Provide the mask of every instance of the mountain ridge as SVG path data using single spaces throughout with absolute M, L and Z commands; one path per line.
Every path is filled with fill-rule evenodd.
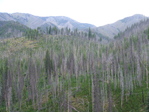
M 127 28 L 132 26 L 133 24 L 138 23 L 143 20 L 147 19 L 148 17 L 145 16 L 140 14 L 136 14 L 128 17 L 126 17 L 115 22 L 111 24 L 105 24 L 107 25 L 97 27 L 91 24 L 85 23 L 81 23 L 68 17 L 62 16 L 50 16 L 44 17 L 36 16 L 31 14 L 25 13 L 11 13 L 13 14 L 5 13 L 0 13 L 0 21 L 13 21 L 18 22 L 30 28 L 35 29 L 39 27 L 46 29 L 45 27 L 50 27 L 50 26 L 54 27 L 55 26 L 61 29 L 62 28 L 68 27 L 69 28 L 72 30 L 77 28 L 77 29 L 86 31 L 87 33 L 89 26 L 96 35 L 96 38 L 111 39 L 112 39 L 118 34 L 121 32 L 125 31 Z
M 44 17 L 36 16 L 26 13 L 11 13 L 13 14 L 5 13 L 0 13 L 0 20 L 3 21 L 10 21 L 10 20 L 14 21 L 18 21 L 18 22 L 27 26 L 33 29 L 37 29 L 36 28 L 41 26 L 47 23 L 50 27 L 50 24 L 54 24 L 56 26 L 60 28 L 67 27 L 71 28 L 72 29 L 76 28 L 80 29 L 84 29 L 89 27 L 93 28 L 91 27 L 95 27 L 96 26 L 86 23 L 81 23 L 74 20 L 68 17 L 62 16 L 50 16 Z

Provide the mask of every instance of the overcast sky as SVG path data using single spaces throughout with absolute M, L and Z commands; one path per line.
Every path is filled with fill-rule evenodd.
M 66 16 L 71 18 L 79 22 L 88 23 L 93 24 L 97 26 L 101 26 L 103 25 L 112 23 L 116 21 L 125 17 L 134 15 L 135 14 L 142 14 L 146 16 L 149 16 L 149 1 L 147 0 L 0 0 L 0 12 L 14 13 L 15 12 L 28 13 L 39 16 Z

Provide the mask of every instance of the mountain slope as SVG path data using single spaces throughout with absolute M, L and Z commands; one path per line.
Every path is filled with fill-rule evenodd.
M 134 15 L 129 17 L 127 17 L 112 24 L 110 24 L 96 28 L 94 30 L 99 33 L 112 39 L 112 38 L 120 32 L 123 32 L 126 28 L 131 26 L 136 23 L 140 22 L 140 21 L 148 18 L 144 16 L 139 14 Z
M 16 21 L 10 14 L 6 13 L 0 13 L 0 21 Z
M 118 38 L 122 38 L 134 36 L 140 36 L 144 35 L 144 33 L 149 27 L 149 19 L 145 19 L 147 20 L 141 21 L 140 22 L 135 24 L 128 28 L 126 28 L 124 32 L 117 33 L 119 34 L 114 37 L 115 39 Z
M 51 16 L 49 17 L 43 17 L 41 18 L 47 22 L 45 23 L 49 22 L 53 23 L 55 25 L 60 28 L 63 27 L 67 27 L 72 28 L 70 29 L 77 28 L 82 29 L 90 27 L 95 27 L 95 26 L 90 24 L 84 23 L 80 23 L 67 17 L 63 16 Z
M 25 25 L 29 27 L 34 29 L 38 27 L 43 26 L 45 24 L 51 26 L 49 25 L 53 24 L 58 27 L 60 28 L 64 27 L 68 27 L 72 29 L 76 28 L 80 29 L 84 29 L 90 27 L 92 28 L 96 26 L 90 24 L 84 23 L 80 23 L 74 20 L 67 17 L 61 16 L 56 16 L 44 17 L 40 17 L 29 14 L 21 13 L 16 13 L 10 14 L 4 13 L 0 13 L 0 20 L 3 21 L 11 21 L 9 20 L 18 21 L 20 23 Z
M 14 19 L 20 23 L 25 25 L 33 29 L 34 29 L 41 26 L 44 22 L 45 21 L 40 18 L 41 17 L 30 15 L 32 14 L 18 13 L 14 13 L 10 15 L 14 18 Z
M 23 36 L 23 35 L 28 28 L 29 30 L 29 28 L 17 22 L 11 21 L 0 21 L 0 38 L 6 38 L 15 37 L 19 37 Z

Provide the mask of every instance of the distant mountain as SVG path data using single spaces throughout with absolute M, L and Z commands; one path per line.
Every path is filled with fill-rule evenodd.
M 129 17 L 127 17 L 112 24 L 107 24 L 109 25 L 102 26 L 95 28 L 94 29 L 95 32 L 97 32 L 97 34 L 101 34 L 105 36 L 105 37 L 109 37 L 111 39 L 116 35 L 121 32 L 125 31 L 126 28 L 130 27 L 134 24 L 146 19 L 148 18 L 144 16 L 139 14 L 137 14 Z
M 16 21 L 29 27 L 33 29 L 37 28 L 38 27 L 49 26 L 54 25 L 59 28 L 68 27 L 72 29 L 76 28 L 81 29 L 85 29 L 89 27 L 92 28 L 96 26 L 90 24 L 84 23 L 80 23 L 74 20 L 64 16 L 56 16 L 42 17 L 31 15 L 32 14 L 18 13 L 9 14 L 7 13 L 0 13 L 0 21 L 8 21 L 13 20 L 11 21 Z
M 93 25 L 85 23 L 80 23 L 70 18 L 63 16 L 55 16 L 43 17 L 35 16 L 30 14 L 22 13 L 15 13 L 11 14 L 5 13 L 0 13 L 0 21 L 13 21 L 18 22 L 24 25 L 25 25 L 30 28 L 35 29 L 39 27 L 40 27 L 45 30 L 47 28 L 45 27 L 50 27 L 50 26 L 54 27 L 54 26 L 59 28 L 63 28 L 67 27 L 71 29 L 75 29 L 76 28 L 80 30 L 85 30 L 83 31 L 88 32 L 88 28 L 90 27 L 93 33 L 95 33 L 97 38 L 108 39 L 112 39 L 119 33 L 124 31 L 128 28 L 132 26 L 134 24 L 139 23 L 139 22 L 147 19 L 149 17 L 146 17 L 142 15 L 138 14 L 128 17 L 127 17 L 116 22 L 112 24 L 104 25 L 105 26 L 96 27 Z
M 27 29 L 30 29 L 28 27 L 17 22 L 13 21 L 0 21 L 0 38 L 4 38 L 17 37 L 22 37 L 24 33 L 25 33 Z

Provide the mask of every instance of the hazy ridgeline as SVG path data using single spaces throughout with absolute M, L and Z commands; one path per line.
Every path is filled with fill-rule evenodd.
M 143 36 L 137 37 L 125 38 L 111 42 L 109 42 L 106 46 L 98 42 L 81 38 L 66 36 L 49 36 L 40 38 L 36 40 L 28 40 L 24 38 L 20 41 L 23 43 L 19 46 L 16 42 L 16 46 L 11 49 L 12 40 L 3 40 L 0 45 L 4 47 L 0 47 L 0 111 L 17 112 L 32 112 L 36 111 L 47 112 L 110 112 L 143 111 L 148 107 L 148 101 L 149 65 L 149 38 L 144 34 Z M 30 47 L 23 46 L 26 41 L 33 42 L 27 45 Z M 16 38 L 15 41 L 18 41 L 22 38 Z

